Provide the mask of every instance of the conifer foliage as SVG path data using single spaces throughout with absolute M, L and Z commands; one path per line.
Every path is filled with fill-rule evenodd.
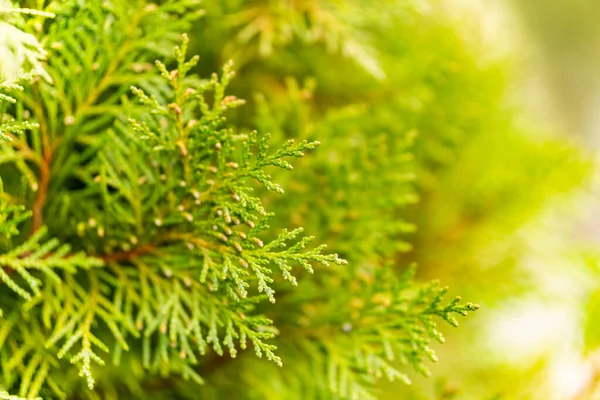
M 316 129 L 316 137 L 288 137 L 274 120 L 285 112 L 258 107 L 258 128 L 272 129 L 276 137 L 227 122 L 226 116 L 245 103 L 227 90 L 235 74 L 232 62 L 208 78 L 198 75 L 198 58 L 187 55 L 193 24 L 202 24 L 202 5 L 195 0 L 141 1 L 69 0 L 52 2 L 0 3 L 1 104 L 0 147 L 0 386 L 0 398 L 198 398 L 199 393 L 216 398 L 374 398 L 373 384 L 379 376 L 410 383 L 408 365 L 427 376 L 426 360 L 437 360 L 429 339 L 444 340 L 435 323 L 438 318 L 458 326 L 455 316 L 476 310 L 475 304 L 443 299 L 447 290 L 435 282 L 422 284 L 414 281 L 414 266 L 399 274 L 392 260 L 407 246 L 400 236 L 415 228 L 399 219 L 401 209 L 416 200 L 413 187 L 412 134 L 392 139 L 382 136 L 370 143 L 340 140 L 351 159 L 332 161 L 329 153 L 319 153 L 319 131 L 329 142 L 337 139 L 327 130 L 336 125 L 350 128 L 355 115 L 352 110 Z M 388 229 L 370 232 L 369 222 L 385 215 L 392 219 Z M 390 201 L 375 198 L 387 188 L 397 188 L 402 195 Z M 298 220 L 322 242 L 317 244 L 297 226 Z M 383 78 L 370 59 L 362 58 L 368 71 Z M 339 210 L 332 220 L 320 211 L 324 206 Z M 383 170 L 381 179 L 365 183 Z M 296 162 L 304 171 L 291 171 Z M 233 389 L 227 380 L 241 382 Z M 293 198 L 283 192 L 289 185 Z M 359 163 L 363 171 L 351 171 Z

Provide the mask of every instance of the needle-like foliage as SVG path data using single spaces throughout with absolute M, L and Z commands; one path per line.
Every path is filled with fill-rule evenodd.
M 444 341 L 435 320 L 457 325 L 456 317 L 479 308 L 458 298 L 445 302 L 446 287 L 415 281 L 413 267 L 399 274 L 393 259 L 411 248 L 406 235 L 416 228 L 401 217 L 407 206 L 416 202 L 412 130 L 396 136 L 374 131 L 362 120 L 370 108 L 358 106 L 344 107 L 315 124 L 286 133 L 287 112 L 259 100 L 251 124 L 226 120 L 246 103 L 228 92 L 235 75 L 233 62 L 205 79 L 200 58 L 187 56 L 189 46 L 212 46 L 187 37 L 203 12 L 197 0 L 142 1 L 49 1 L 42 12 L 28 4 L 0 7 L 1 27 L 19 32 L 19 44 L 0 49 L 14 55 L 10 69 L 3 64 L 0 92 L 0 173 L 4 182 L 0 198 L 0 372 L 0 398 L 198 398 L 199 393 L 216 398 L 374 398 L 377 377 L 410 383 L 409 367 L 428 376 L 427 360 L 437 360 L 429 341 Z M 299 31 L 306 43 L 327 44 L 328 50 L 351 59 L 377 81 L 386 77 L 365 38 L 352 36 L 364 22 L 333 18 L 346 8 L 324 10 L 309 2 L 299 10 L 306 13 L 306 22 L 288 5 L 273 9 L 256 6 L 232 19 L 230 29 L 243 44 L 258 41 L 258 55 L 269 56 L 295 40 L 285 32 Z M 31 71 L 22 81 L 12 76 L 14 68 Z M 290 112 L 310 113 L 300 99 Z M 268 40 L 271 32 L 279 37 L 276 47 Z M 318 150 L 320 136 L 329 140 Z

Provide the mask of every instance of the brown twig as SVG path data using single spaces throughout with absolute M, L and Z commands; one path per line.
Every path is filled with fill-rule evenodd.
M 118 262 L 129 261 L 143 255 L 149 254 L 156 248 L 155 244 L 148 243 L 135 248 L 131 250 L 110 254 L 105 254 L 96 256 L 107 263 L 112 262 Z
M 50 166 L 52 161 L 54 149 L 51 144 L 46 121 L 42 107 L 38 104 L 34 104 L 33 109 L 34 113 L 37 117 L 40 128 L 44 150 L 44 156 L 40 163 L 40 179 L 39 190 L 33 208 L 33 216 L 32 229 L 31 233 L 35 233 L 43 224 L 43 210 L 47 197 L 47 192 L 50 181 Z M 112 75 L 116 72 L 123 59 L 127 56 L 130 49 L 130 39 L 134 36 L 134 32 L 144 14 L 142 11 L 135 14 L 130 26 L 128 38 L 119 48 L 115 57 L 112 58 L 107 70 L 97 86 L 92 89 L 85 100 L 78 107 L 74 117 L 77 119 L 86 113 L 97 100 L 100 96 L 111 84 Z M 35 92 L 38 93 L 37 87 L 34 87 Z
M 32 233 L 36 232 L 43 224 L 43 209 L 46 202 L 48 189 L 50 181 L 50 167 L 52 160 L 53 152 L 49 149 L 45 153 L 41 163 L 40 164 L 40 176 L 38 192 L 32 210 L 33 214 L 32 221 Z

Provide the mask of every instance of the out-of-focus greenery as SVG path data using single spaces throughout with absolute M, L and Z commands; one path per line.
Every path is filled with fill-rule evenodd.
M 578 148 L 537 128 L 535 123 L 524 123 L 520 112 L 507 100 L 514 64 L 508 59 L 483 62 L 486 55 L 468 46 L 457 29 L 434 5 L 420 2 L 307 1 L 289 2 L 267 1 L 221 1 L 207 4 L 207 17 L 198 25 L 196 38 L 203 70 L 209 71 L 231 57 L 238 63 L 240 77 L 234 90 L 255 101 L 238 116 L 239 123 L 271 133 L 277 138 L 318 138 L 323 144 L 315 156 L 303 160 L 293 184 L 287 185 L 289 196 L 277 203 L 297 225 L 322 226 L 318 232 L 352 261 L 366 254 L 397 254 L 398 266 L 416 260 L 422 277 L 439 278 L 470 298 L 478 298 L 491 314 L 522 297 L 535 296 L 535 276 L 524 266 L 529 244 L 521 232 L 547 204 L 582 185 L 591 167 Z M 490 349 L 482 344 L 489 320 L 484 313 L 466 324 L 468 332 L 448 340 L 454 344 L 443 350 L 448 361 L 436 371 L 441 380 L 432 383 L 418 382 L 420 387 L 430 385 L 440 398 L 480 399 L 523 398 L 543 390 L 533 384 L 546 366 L 544 358 L 519 366 L 484 353 Z M 406 162 L 417 168 L 416 189 L 390 184 L 404 178 Z M 407 140 L 413 143 L 413 161 L 397 158 Z M 410 223 L 386 232 L 386 221 L 402 217 Z M 398 236 L 395 246 L 389 247 L 380 237 Z M 394 211 L 399 203 L 412 204 L 404 213 Z M 388 398 L 397 398 L 399 387 L 393 387 Z M 413 394 L 421 399 L 435 395 Z M 443 374 L 451 377 L 446 385 Z
M 598 143 L 598 93 L 600 89 L 600 75 L 598 71 L 600 64 L 600 25 L 597 17 L 600 12 L 600 3 L 593 0 L 575 0 L 567 2 L 559 0 L 512 0 L 505 2 L 512 6 L 515 12 L 515 17 L 521 24 L 524 32 L 533 42 L 535 50 L 541 62 L 536 64 L 536 68 L 540 69 L 546 77 L 547 89 L 551 94 L 555 109 L 561 114 L 570 135 L 580 136 L 593 143 Z

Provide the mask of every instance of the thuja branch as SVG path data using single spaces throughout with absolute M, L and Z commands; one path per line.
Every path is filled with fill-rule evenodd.
M 159 7 L 152 7 L 138 2 L 132 7 L 114 7 L 111 11 L 116 20 L 105 33 L 100 26 L 95 26 L 96 18 L 104 12 L 99 4 L 91 2 L 79 9 L 80 17 L 89 19 L 83 25 L 94 28 L 84 34 L 92 37 L 74 36 L 57 30 L 50 40 L 51 55 L 49 59 L 49 75 L 54 79 L 54 84 L 42 81 L 38 82 L 32 89 L 29 95 L 22 96 L 22 101 L 32 112 L 34 118 L 40 126 L 41 146 L 41 159 L 36 194 L 32 209 L 33 213 L 32 233 L 44 225 L 44 210 L 49 197 L 49 189 L 56 174 L 64 174 L 64 171 L 52 170 L 62 168 L 72 155 L 69 151 L 79 139 L 79 132 L 87 130 L 87 125 L 96 123 L 84 117 L 92 114 L 106 116 L 106 110 L 114 105 L 114 114 L 118 116 L 121 98 L 114 95 L 108 103 L 104 97 L 108 92 L 119 91 L 121 86 L 143 76 L 143 70 L 136 76 L 130 72 L 132 62 L 142 65 L 148 53 L 144 47 L 146 38 L 140 38 L 138 33 L 148 18 L 164 18 Z M 96 35 L 107 35 L 107 39 L 102 41 L 103 48 L 85 48 L 86 54 L 81 57 L 89 57 L 94 52 L 95 65 L 88 66 L 85 76 L 69 69 L 82 69 L 81 64 L 73 65 L 81 59 L 71 57 L 70 49 L 98 40 Z M 82 81 L 77 90 L 65 90 L 64 72 L 69 72 L 68 77 Z M 47 92 L 60 83 L 64 85 L 57 87 L 55 95 L 48 99 Z M 176 11 L 184 11 L 181 7 Z

